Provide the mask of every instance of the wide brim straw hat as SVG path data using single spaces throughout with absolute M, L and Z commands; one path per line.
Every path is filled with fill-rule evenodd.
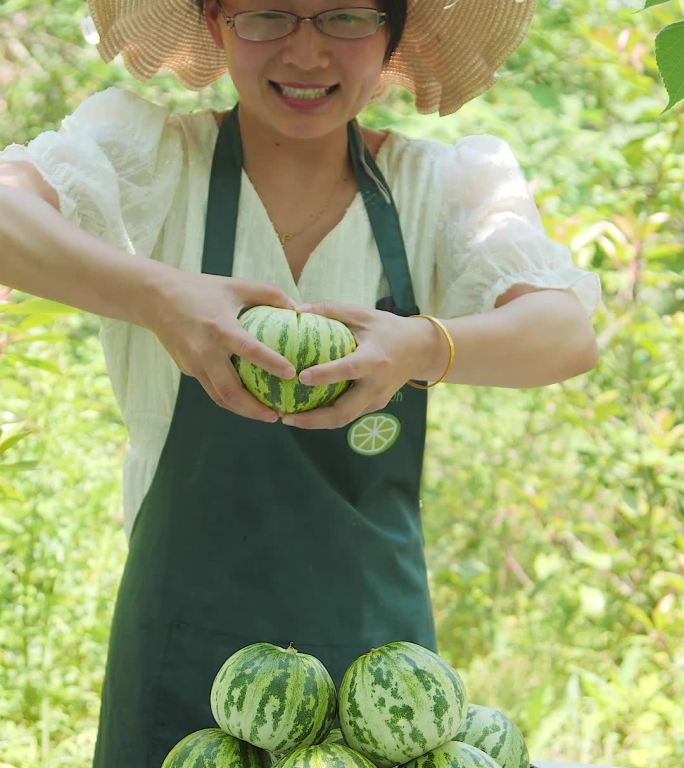
M 535 12 L 536 0 L 409 0 L 406 26 L 399 46 L 385 67 L 382 77 L 382 86 L 399 85 L 414 93 L 418 113 L 450 114 L 491 87 L 496 81 L 495 72 L 523 41 Z M 127 69 L 139 80 L 148 80 L 161 70 L 172 71 L 187 88 L 198 90 L 217 80 L 227 73 L 225 53 L 217 48 L 208 31 L 206 21 L 193 0 L 88 0 L 91 15 L 100 38 L 97 49 L 107 63 L 120 53 Z

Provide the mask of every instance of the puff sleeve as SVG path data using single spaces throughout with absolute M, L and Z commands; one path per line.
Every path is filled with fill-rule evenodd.
M 594 314 L 600 300 L 601 288 L 597 274 L 575 267 L 569 249 L 546 237 L 538 210 L 516 159 L 509 145 L 499 137 L 485 134 L 466 137 L 457 143 L 445 157 L 440 220 L 436 237 L 435 272 L 435 303 L 438 316 L 453 317 L 493 310 L 497 298 L 515 284 L 573 291 L 588 315 Z
M 0 153 L 0 161 L 27 161 L 32 163 L 43 177 L 57 191 L 62 215 L 76 225 L 111 244 L 136 254 L 150 256 L 172 201 L 180 170 L 179 138 L 168 120 L 169 114 L 166 110 L 122 89 L 112 87 L 89 96 L 73 113 L 62 121 L 58 131 L 46 131 L 25 145 L 11 144 Z

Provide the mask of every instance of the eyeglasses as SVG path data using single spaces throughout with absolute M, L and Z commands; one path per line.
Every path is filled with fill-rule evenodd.
M 308 17 L 303 17 L 289 12 L 274 10 L 240 12 L 228 17 L 221 11 L 228 26 L 233 28 L 238 37 L 245 40 L 260 42 L 272 41 L 288 36 L 304 21 L 313 22 L 319 31 L 334 38 L 345 39 L 361 39 L 374 35 L 385 22 L 387 14 L 374 9 L 353 7 L 333 9 Z

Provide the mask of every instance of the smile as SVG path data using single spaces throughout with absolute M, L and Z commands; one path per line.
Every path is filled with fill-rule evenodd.
M 286 97 L 305 100 L 315 100 L 323 98 L 331 93 L 339 87 L 337 84 L 326 88 L 298 88 L 282 85 L 271 81 L 271 85 L 282 94 Z

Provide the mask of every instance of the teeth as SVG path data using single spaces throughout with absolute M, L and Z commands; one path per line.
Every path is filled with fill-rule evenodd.
M 308 100 L 318 99 L 324 97 L 331 89 L 326 88 L 312 89 L 303 89 L 288 87 L 281 84 L 280 88 L 284 95 L 293 98 Z

